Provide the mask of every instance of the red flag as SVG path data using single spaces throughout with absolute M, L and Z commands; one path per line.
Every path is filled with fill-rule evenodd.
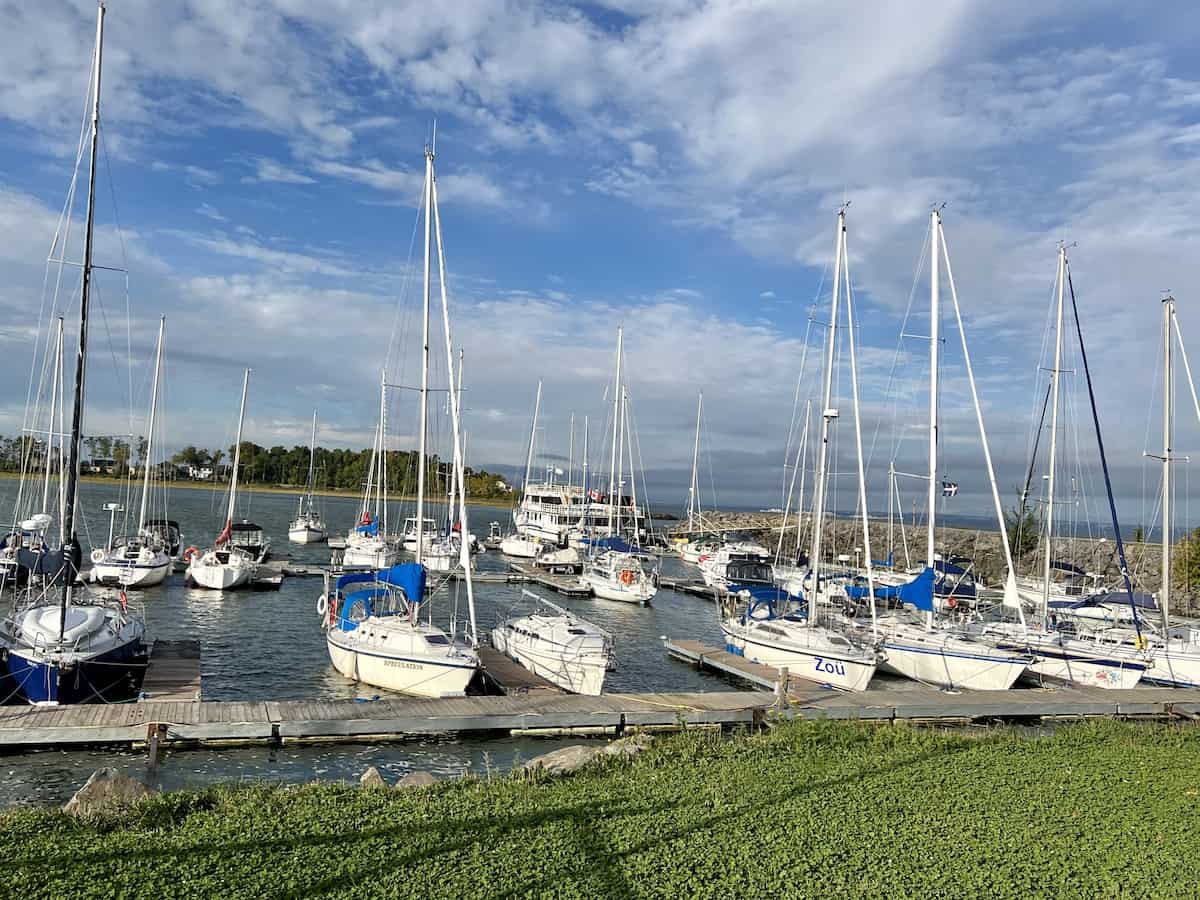
M 369 510 L 364 510 L 359 525 L 367 525 L 371 524 L 372 520 L 371 514 Z
M 227 542 L 230 539 L 232 530 L 232 524 L 231 520 L 226 522 L 225 526 L 214 542 L 216 546 L 220 546 Z
M 128 600 L 126 592 L 122 589 L 119 593 L 119 601 L 122 609 L 124 612 L 127 608 Z
M 452 531 L 457 533 L 462 531 L 462 526 L 461 521 L 456 521 L 452 527 Z

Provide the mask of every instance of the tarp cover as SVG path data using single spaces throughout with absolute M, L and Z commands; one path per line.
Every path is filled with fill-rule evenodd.
M 910 604 L 917 609 L 925 611 L 933 611 L 934 581 L 935 576 L 932 568 L 926 567 L 914 580 L 898 587 L 897 596 L 902 602 Z
M 639 548 L 635 547 L 619 537 L 613 536 L 585 542 L 600 550 L 611 550 L 619 553 L 636 554 L 643 552 Z

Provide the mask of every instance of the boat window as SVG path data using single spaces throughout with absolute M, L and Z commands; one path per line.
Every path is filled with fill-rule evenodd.
M 445 635 L 426 635 L 425 638 L 426 642 L 431 645 L 440 646 L 449 645 L 450 641 Z
M 568 628 L 568 633 L 574 635 L 584 635 L 587 633 L 585 629 L 579 628 Z

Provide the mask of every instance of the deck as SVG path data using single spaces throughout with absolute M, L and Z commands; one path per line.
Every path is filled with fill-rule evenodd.
M 170 641 L 156 640 L 152 646 L 142 688 L 142 700 L 156 702 L 169 701 L 195 702 L 201 700 L 201 657 L 199 641 L 189 640 Z
M 482 645 L 477 649 L 483 669 L 484 678 L 503 694 L 509 696 L 527 695 L 533 693 L 544 693 L 561 694 L 565 692 L 552 682 L 532 672 L 490 646 Z
M 522 576 L 530 582 L 568 597 L 589 597 L 592 593 L 591 587 L 583 583 L 579 577 L 574 575 L 556 575 L 541 571 L 530 565 L 513 562 L 509 562 L 510 569 Z

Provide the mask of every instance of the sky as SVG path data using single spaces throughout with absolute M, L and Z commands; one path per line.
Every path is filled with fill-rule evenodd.
M 1200 11 L 1187 4 L 972 2 L 861 4 L 623 0 L 577 4 L 487 0 L 440 4 L 377 0 L 111 0 L 106 21 L 96 262 L 121 270 L 99 273 L 88 386 L 88 432 L 135 432 L 144 413 L 157 316 L 167 316 L 167 444 L 229 444 L 243 367 L 253 366 L 246 437 L 263 445 L 304 443 L 315 408 L 323 445 L 370 446 L 382 367 L 393 384 L 412 386 L 418 357 L 421 244 L 417 208 L 433 122 L 453 343 L 464 352 L 464 413 L 470 463 L 486 468 L 522 467 L 537 380 L 544 381 L 538 454 L 567 456 L 569 416 L 590 417 L 592 457 L 600 456 L 617 325 L 625 326 L 628 385 L 648 492 L 656 506 L 681 504 L 689 480 L 697 391 L 705 393 L 701 490 L 706 504 L 777 507 L 810 308 L 818 344 L 827 321 L 836 211 L 846 202 L 865 434 L 875 507 L 898 434 L 898 467 L 923 466 L 929 268 L 919 269 L 931 207 L 940 206 L 992 450 L 1006 503 L 1023 478 L 1046 375 L 1047 324 L 1059 241 L 1067 241 L 1116 488 L 1130 520 L 1146 516 L 1157 475 L 1143 453 L 1159 451 L 1161 291 L 1175 292 L 1184 337 L 1200 329 L 1194 285 L 1200 264 L 1193 204 L 1200 181 L 1200 72 L 1192 50 L 1200 34 Z M 33 349 L 54 292 L 46 261 L 69 189 L 87 94 L 96 13 L 92 0 L 0 3 L 0 331 L 0 433 L 21 428 Z M 986 513 L 990 502 L 951 310 L 943 320 L 942 473 L 960 485 L 955 512 Z M 412 391 L 390 391 L 388 428 L 395 446 L 413 446 L 416 418 Z M 852 419 L 843 413 L 837 435 L 838 471 L 852 468 Z M 70 321 L 77 315 L 76 269 L 65 268 L 58 298 Z M 1181 448 L 1199 428 L 1185 387 L 1179 395 Z M 819 350 L 810 351 L 800 397 L 815 396 Z M 434 353 L 436 382 L 447 385 L 444 354 Z M 1095 449 L 1078 438 L 1079 454 L 1090 466 Z M 839 352 L 841 407 L 849 377 Z M 1063 376 L 1077 394 L 1081 372 Z

